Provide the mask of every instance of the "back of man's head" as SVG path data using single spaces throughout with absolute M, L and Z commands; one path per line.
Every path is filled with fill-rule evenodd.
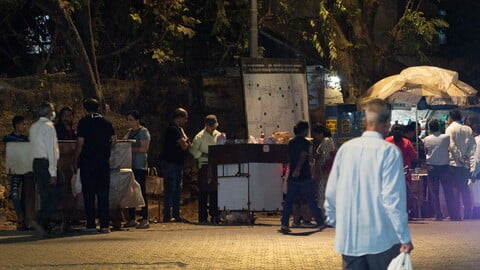
M 183 118 L 188 116 L 188 112 L 184 109 L 182 108 L 179 108 L 175 109 L 175 110 L 173 114 L 173 119 L 179 118 Z
M 377 125 L 384 124 L 390 121 L 391 117 L 391 105 L 387 102 L 383 100 L 379 99 L 373 99 L 365 104 L 364 108 L 365 114 L 365 120 L 367 125 Z
M 88 113 L 94 113 L 98 112 L 99 104 L 99 103 L 96 99 L 90 98 L 92 99 L 86 99 L 83 104 L 85 109 Z
M 53 104 L 49 102 L 42 102 L 39 107 L 38 106 L 37 112 L 40 117 L 46 117 L 50 116 L 51 111 L 52 113 L 53 108 Z
M 294 128 L 294 134 L 297 135 L 301 135 L 307 131 L 308 131 L 309 127 L 309 123 L 307 121 L 303 120 L 299 121 L 298 121 Z
M 450 111 L 449 114 L 450 118 L 454 121 L 461 121 L 462 115 L 461 111 L 457 109 Z
M 14 130 L 18 124 L 20 124 L 25 121 L 25 117 L 20 115 L 15 115 L 12 120 L 12 123 Z
M 429 130 L 432 132 L 436 132 L 440 131 L 440 124 L 438 120 L 434 119 L 429 122 Z

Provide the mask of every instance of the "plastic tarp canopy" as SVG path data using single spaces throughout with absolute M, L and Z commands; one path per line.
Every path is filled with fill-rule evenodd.
M 409 109 L 413 106 L 417 106 L 420 109 L 448 109 L 454 107 L 465 107 L 477 104 L 476 96 L 477 92 L 473 87 L 459 80 L 457 72 L 432 66 L 417 66 L 405 69 L 399 74 L 387 77 L 379 81 L 372 86 L 367 91 L 359 100 L 359 105 L 364 104 L 370 100 L 376 98 L 387 100 L 391 103 L 398 109 L 402 108 Z

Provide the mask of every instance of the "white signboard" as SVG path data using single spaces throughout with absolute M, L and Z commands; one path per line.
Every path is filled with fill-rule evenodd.
M 247 128 L 248 134 L 257 137 L 263 132 L 267 137 L 277 131 L 284 131 L 293 132 L 293 128 L 297 121 L 302 120 L 308 120 L 308 102 L 307 85 L 304 61 L 296 59 L 264 59 L 242 58 L 241 63 L 243 82 Z

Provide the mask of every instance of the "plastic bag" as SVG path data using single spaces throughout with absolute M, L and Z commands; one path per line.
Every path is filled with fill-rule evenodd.
M 411 262 L 410 255 L 407 253 L 400 253 L 400 255 L 399 255 L 391 261 L 389 265 L 387 270 L 413 270 L 413 268 Z
M 145 206 L 145 202 L 141 192 L 141 188 L 139 183 L 133 178 L 132 178 L 126 194 L 121 198 L 120 205 L 121 208 L 132 208 L 141 207 Z
M 81 193 L 82 193 L 82 186 L 80 173 L 80 169 L 77 169 L 77 172 L 73 174 L 71 181 L 72 195 L 75 197 Z
M 477 179 L 475 182 L 471 183 L 470 188 L 472 196 L 472 202 L 474 207 L 480 207 L 480 180 Z

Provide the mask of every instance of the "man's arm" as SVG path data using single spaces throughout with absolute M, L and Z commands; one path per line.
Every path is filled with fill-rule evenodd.
M 75 148 L 74 165 L 75 172 L 78 167 L 80 165 L 78 164 L 80 157 L 84 144 L 84 138 L 82 137 L 77 137 L 77 140 Z
M 406 187 L 404 174 L 402 157 L 399 150 L 396 148 L 391 148 L 387 151 L 383 161 L 383 168 L 382 191 L 381 193 L 383 205 L 385 210 L 402 245 L 401 249 L 404 252 L 408 252 L 414 247 L 411 243 L 411 238 L 408 226 L 408 218 L 406 206 L 407 205 L 406 198 Z
M 295 178 L 299 176 L 300 175 L 301 169 L 303 165 L 307 158 L 308 154 L 307 152 L 303 151 L 300 153 L 300 157 L 296 167 L 295 168 L 292 174 L 292 177 Z
M 49 168 L 48 168 L 50 176 L 51 176 L 50 183 L 52 185 L 56 184 L 58 155 L 59 153 L 57 137 L 55 129 L 52 127 L 53 128 L 49 128 L 45 135 L 46 136 L 47 156 L 49 164 Z
M 203 153 L 202 154 L 201 147 L 201 139 L 200 134 L 197 134 L 194 138 L 193 140 L 190 148 L 189 151 L 195 159 L 197 159 L 201 157 Z
M 327 183 L 325 194 L 325 200 L 324 205 L 326 218 L 326 224 L 330 225 L 334 227 L 336 223 L 336 200 L 337 186 L 340 170 L 341 158 L 342 154 L 342 149 L 337 154 L 335 158 L 332 166 Z

